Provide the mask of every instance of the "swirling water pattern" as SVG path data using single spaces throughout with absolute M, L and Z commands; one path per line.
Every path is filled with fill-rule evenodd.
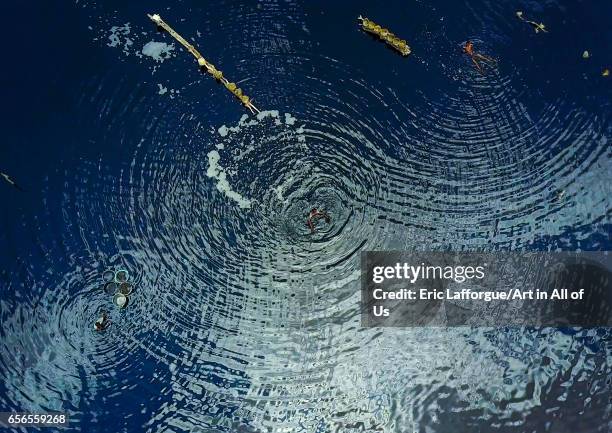
M 1 314 L 0 405 L 7 410 L 34 411 L 64 410 L 73 414 L 72 431 L 127 431 L 254 432 L 563 431 L 609 431 L 612 351 L 609 329 L 362 329 L 359 308 L 360 250 L 445 250 L 610 249 L 610 90 L 594 76 L 586 79 L 571 66 L 552 75 L 546 52 L 567 39 L 538 39 L 514 17 L 515 5 L 482 1 L 453 6 L 398 5 L 333 7 L 308 3 L 266 1 L 252 7 L 223 1 L 213 7 L 173 6 L 167 15 L 201 45 L 204 52 L 270 111 L 247 117 L 225 91 L 195 70 L 191 58 L 181 51 L 159 63 L 140 52 L 146 42 L 172 42 L 149 27 L 143 11 L 120 6 L 121 17 L 108 6 L 91 3 L 79 6 L 92 21 L 95 48 L 112 57 L 109 68 L 81 83 L 73 117 L 96 157 L 64 154 L 73 169 L 47 169 L 41 216 L 25 222 L 23 242 L 30 249 L 3 276 Z M 367 10 L 399 34 L 406 33 L 415 54 L 404 60 L 358 30 L 353 18 Z M 103 271 L 128 268 L 136 289 L 126 310 L 115 310 L 102 288 Z M 539 6 L 527 1 L 521 8 L 573 28 L 584 18 L 552 1 Z M 482 51 L 498 57 L 499 65 L 481 76 L 460 53 L 461 43 L 470 37 Z M 304 220 L 311 207 L 324 207 L 333 217 L 311 236 Z M 102 335 L 91 327 L 100 308 L 110 309 L 112 326 Z M 552 82 L 563 83 L 559 93 Z

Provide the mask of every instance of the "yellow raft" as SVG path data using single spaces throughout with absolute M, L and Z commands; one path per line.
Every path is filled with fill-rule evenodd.
M 361 26 L 365 31 L 377 36 L 379 38 L 398 51 L 404 56 L 410 55 L 411 51 L 409 46 L 405 40 L 400 39 L 387 29 L 384 28 L 370 20 L 366 18 L 359 16 L 358 18 L 360 21 Z

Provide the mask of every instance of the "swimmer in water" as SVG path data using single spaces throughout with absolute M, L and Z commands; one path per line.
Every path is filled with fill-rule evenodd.
M 307 219 L 306 225 L 310 228 L 311 234 L 315 234 L 315 224 L 317 220 L 323 218 L 326 223 L 330 223 L 331 219 L 329 215 L 323 210 L 318 210 L 317 208 L 313 208 L 309 213 Z
M 99 317 L 94 324 L 94 326 L 95 330 L 99 332 L 105 330 L 110 326 L 111 322 L 109 318 L 108 317 L 108 313 L 104 310 L 102 310 Z
M 464 52 L 469 56 L 479 72 L 484 75 L 484 71 L 482 67 L 480 62 L 485 62 L 491 65 L 495 64 L 496 60 L 488 56 L 483 55 L 474 51 L 474 47 L 472 42 L 468 40 L 465 44 L 463 48 Z
M 539 23 L 535 21 L 525 19 L 523 16 L 523 12 L 522 11 L 518 11 L 517 10 L 516 15 L 520 20 L 525 22 L 531 25 L 534 29 L 536 33 L 542 32 L 546 33 L 548 32 L 544 23 Z
M 1 176 L 11 185 L 20 191 L 24 191 L 16 182 L 12 180 L 12 178 L 8 175 L 2 172 L 0 172 L 0 176 Z

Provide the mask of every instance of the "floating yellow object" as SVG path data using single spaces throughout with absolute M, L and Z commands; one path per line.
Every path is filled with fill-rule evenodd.
M 610 74 L 610 70 L 608 69 L 604 69 L 602 72 L 602 76 L 604 77 L 608 77 Z
M 197 60 L 198 64 L 201 68 L 205 68 L 207 72 L 220 82 L 232 93 L 253 113 L 258 113 L 261 111 L 255 107 L 248 96 L 244 95 L 241 89 L 234 83 L 229 81 L 224 77 L 222 72 L 217 69 L 200 54 L 195 47 L 188 42 L 168 25 L 158 14 L 148 14 L 148 17 L 158 26 L 164 29 L 191 53 Z
M 541 31 L 546 33 L 548 32 L 545 27 L 546 26 L 542 23 L 538 23 L 534 21 L 525 19 L 523 16 L 523 12 L 522 11 L 518 11 L 517 10 L 516 15 L 520 20 L 525 22 L 533 26 L 536 33 L 538 33 Z
M 411 51 L 409 46 L 405 40 L 400 39 L 387 29 L 381 27 L 381 26 L 366 18 L 359 16 L 358 19 L 360 20 L 361 26 L 364 30 L 375 35 L 392 47 L 398 51 L 404 56 L 410 55 Z

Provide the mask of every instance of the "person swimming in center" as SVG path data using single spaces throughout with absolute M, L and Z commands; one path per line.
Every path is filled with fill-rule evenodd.
M 330 223 L 331 219 L 329 215 L 324 210 L 320 210 L 316 208 L 312 208 L 309 213 L 307 218 L 306 225 L 311 229 L 311 234 L 315 234 L 315 225 L 316 221 L 322 218 L 324 219 L 326 223 Z
M 492 65 L 498 62 L 489 56 L 483 55 L 474 51 L 474 47 L 472 42 L 468 40 L 465 44 L 463 48 L 465 54 L 469 56 L 479 72 L 484 75 L 484 71 L 482 67 L 480 62 L 485 62 Z

